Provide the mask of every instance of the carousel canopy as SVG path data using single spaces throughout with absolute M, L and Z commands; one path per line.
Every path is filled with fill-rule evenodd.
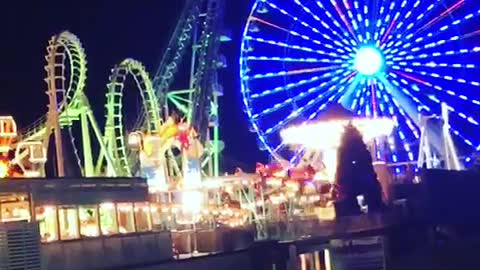
M 324 150 L 338 147 L 340 143 L 340 139 L 346 125 L 351 123 L 362 133 L 365 143 L 375 138 L 388 135 L 391 133 L 394 125 L 392 119 L 386 118 L 367 118 L 358 116 L 343 107 L 339 103 L 327 108 L 317 119 L 297 125 L 291 126 L 281 131 L 281 136 L 284 144 L 293 145 L 300 145 L 312 149 Z

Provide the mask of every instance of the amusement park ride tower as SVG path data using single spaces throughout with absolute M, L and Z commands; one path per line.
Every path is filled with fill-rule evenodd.
M 230 41 L 229 37 L 223 35 L 223 20 L 224 4 L 222 0 L 210 0 L 196 1 L 188 0 L 162 60 L 153 80 L 153 84 L 160 102 L 165 117 L 174 114 L 180 115 L 183 120 L 197 132 L 199 141 L 206 146 L 206 152 L 202 161 L 202 165 L 208 164 L 208 175 L 219 176 L 219 154 L 222 147 L 219 139 L 218 120 L 218 97 L 223 95 L 223 89 L 218 80 L 217 70 L 226 67 L 225 59 L 220 53 L 220 43 L 226 41 Z M 191 55 L 190 66 L 190 76 L 187 89 L 182 90 L 171 90 L 170 88 L 176 73 L 183 59 Z
M 49 98 L 48 113 L 29 127 L 19 133 L 18 142 L 31 142 L 41 143 L 46 152 L 50 141 L 54 142 L 56 166 L 52 174 L 65 177 L 64 151 L 67 134 L 70 138 L 70 143 L 81 174 L 86 177 L 101 176 L 139 176 L 143 174 L 142 164 L 148 164 L 148 158 L 158 159 L 158 155 L 144 155 L 144 162 L 139 161 L 143 149 L 143 141 L 149 144 L 156 139 L 164 139 L 165 131 L 176 139 L 168 141 L 161 149 L 156 150 L 165 162 L 166 173 L 176 178 L 182 177 L 188 165 L 195 166 L 199 175 L 219 176 L 219 154 L 223 146 L 219 138 L 218 119 L 218 97 L 222 95 L 222 88 L 218 81 L 217 70 L 226 66 L 225 59 L 220 53 L 220 43 L 230 39 L 222 34 L 223 0 L 187 0 L 175 30 L 152 81 L 142 64 L 132 59 L 126 59 L 114 67 L 107 86 L 105 128 L 103 132 L 97 123 L 85 92 L 87 73 L 87 64 L 85 52 L 78 38 L 69 32 L 63 32 L 50 40 L 47 50 L 46 80 L 48 87 L 47 94 Z M 133 129 L 125 132 L 123 110 L 125 83 L 127 78 L 133 78 L 142 98 L 142 110 Z M 179 75 L 179 65 L 190 64 L 190 75 L 187 82 L 179 81 L 185 77 Z M 81 140 L 75 140 L 72 125 L 79 123 Z M 171 90 L 173 81 L 186 86 L 184 90 Z M 172 119 L 178 131 L 173 135 L 169 129 Z M 183 151 L 193 145 L 195 150 Z M 46 173 L 43 168 L 41 175 L 45 177 Z M 55 140 L 49 139 L 52 133 Z M 190 158 L 185 160 L 188 151 Z M 193 156 L 199 160 L 193 162 Z M 77 145 L 81 145 L 81 149 L 77 149 Z M 131 135 L 131 140 L 126 139 Z

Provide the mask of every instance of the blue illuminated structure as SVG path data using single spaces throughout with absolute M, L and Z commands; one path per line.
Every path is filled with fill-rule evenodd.
M 360 74 L 367 76 L 373 76 L 379 73 L 382 69 L 384 65 L 384 61 L 382 53 L 378 49 L 370 46 L 366 46 L 359 49 L 356 54 L 354 61 L 354 67 L 356 71 Z
M 458 146 L 464 154 L 480 149 L 480 73 L 479 43 L 480 25 L 480 2 L 462 0 L 446 1 L 399 0 L 385 1 L 363 0 L 336 0 L 324 1 L 302 0 L 256 0 L 253 6 L 245 28 L 241 47 L 240 72 L 243 100 L 252 130 L 257 133 L 261 148 L 270 152 L 273 157 L 296 161 L 301 154 L 293 152 L 280 142 L 279 131 L 289 125 L 316 119 L 329 104 L 340 103 L 346 108 L 366 117 L 391 117 L 395 123 L 395 129 L 385 145 L 377 145 L 377 158 L 392 163 L 417 160 L 420 133 L 418 113 L 422 112 L 439 116 L 442 102 L 446 103 L 450 111 L 450 130 Z

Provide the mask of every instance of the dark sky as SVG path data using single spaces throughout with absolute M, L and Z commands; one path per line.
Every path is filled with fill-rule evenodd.
M 151 0 L 135 1 L 129 0 L 113 1 L 39 1 L 9 1 L 3 4 L 0 17 L 0 100 L 0 115 L 12 114 L 20 127 L 28 125 L 46 112 L 47 98 L 45 94 L 46 86 L 44 82 L 45 48 L 51 36 L 64 30 L 69 30 L 80 38 L 87 54 L 88 66 L 88 78 L 86 91 L 98 119 L 102 118 L 104 113 L 105 89 L 111 68 L 125 58 L 130 57 L 143 62 L 149 72 L 154 73 L 175 25 L 183 4 L 182 0 Z M 265 159 L 265 155 L 258 151 L 254 135 L 248 131 L 248 124 L 243 112 L 238 74 L 238 56 L 242 29 L 251 5 L 248 0 L 234 1 L 227 0 L 227 7 L 224 25 L 232 31 L 233 41 L 222 48 L 229 65 L 221 74 L 225 94 L 221 101 L 221 133 L 226 145 L 224 153 L 224 164 L 227 169 L 231 169 L 236 165 L 251 169 L 256 161 Z

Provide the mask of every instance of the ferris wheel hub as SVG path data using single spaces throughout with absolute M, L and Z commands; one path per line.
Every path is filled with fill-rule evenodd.
M 354 67 L 356 71 L 363 75 L 368 76 L 373 76 L 382 70 L 384 65 L 384 58 L 382 52 L 378 48 L 370 46 L 366 46 L 360 48 L 357 52 L 354 61 Z

